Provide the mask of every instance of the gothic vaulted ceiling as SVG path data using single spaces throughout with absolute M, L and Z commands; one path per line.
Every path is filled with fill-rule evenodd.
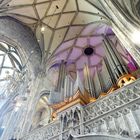
M 106 33 L 107 29 L 107 26 L 103 27 L 102 25 L 104 24 L 108 24 L 109 19 L 109 15 L 105 14 L 108 13 L 102 7 L 100 3 L 100 0 L 0 0 L 0 11 L 1 15 L 8 15 L 13 17 L 21 21 L 31 27 L 33 31 L 34 31 L 36 35 L 41 48 L 46 55 L 49 56 L 53 54 L 56 49 L 64 43 L 68 42 L 73 39 L 73 46 L 75 45 L 79 37 L 99 36 Z M 119 0 L 115 2 L 119 2 L 120 6 L 126 10 L 130 9 L 129 10 L 134 8 L 131 0 Z M 98 31 L 95 30 L 101 26 L 102 30 L 103 31 Z M 89 28 L 90 24 L 92 28 Z M 87 30 L 91 30 L 91 32 L 89 31 Z M 85 31 L 86 33 L 82 32 Z

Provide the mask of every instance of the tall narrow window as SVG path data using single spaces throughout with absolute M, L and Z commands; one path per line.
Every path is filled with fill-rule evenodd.
M 20 57 L 16 48 L 3 42 L 0 42 L 0 99 L 4 98 L 6 89 L 7 89 L 9 84 L 15 81 L 17 81 L 15 80 L 19 77 L 22 67 L 22 65 Z

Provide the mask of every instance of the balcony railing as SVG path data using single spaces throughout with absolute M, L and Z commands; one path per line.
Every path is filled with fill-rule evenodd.
M 138 80 L 128 85 L 123 87 L 104 97 L 99 99 L 95 102 L 89 104 L 85 106 L 76 105 L 71 108 L 70 108 L 59 114 L 60 117 L 59 120 L 53 122 L 44 127 L 35 130 L 31 132 L 26 136 L 21 140 L 42 140 L 46 139 L 51 140 L 58 140 L 62 139 L 66 140 L 71 135 L 78 137 L 78 136 L 82 135 L 95 134 L 99 134 L 114 135 L 119 137 L 140 138 L 140 108 L 139 110 L 140 102 L 140 81 L 138 78 Z M 77 116 L 76 118 L 75 111 L 75 110 L 79 110 L 77 112 Z

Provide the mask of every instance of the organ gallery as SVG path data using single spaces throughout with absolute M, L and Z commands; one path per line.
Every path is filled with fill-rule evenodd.
M 0 140 L 131 140 L 140 139 L 140 80 L 140 11 L 140 0 L 59 0 L 0 0 L 0 10 L 1 14 L 0 19 Z

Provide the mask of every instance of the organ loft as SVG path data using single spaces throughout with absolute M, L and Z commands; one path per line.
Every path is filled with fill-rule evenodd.
M 0 0 L 0 93 L 0 140 L 136 140 L 140 139 L 140 60 L 140 0 L 23 0 Z

